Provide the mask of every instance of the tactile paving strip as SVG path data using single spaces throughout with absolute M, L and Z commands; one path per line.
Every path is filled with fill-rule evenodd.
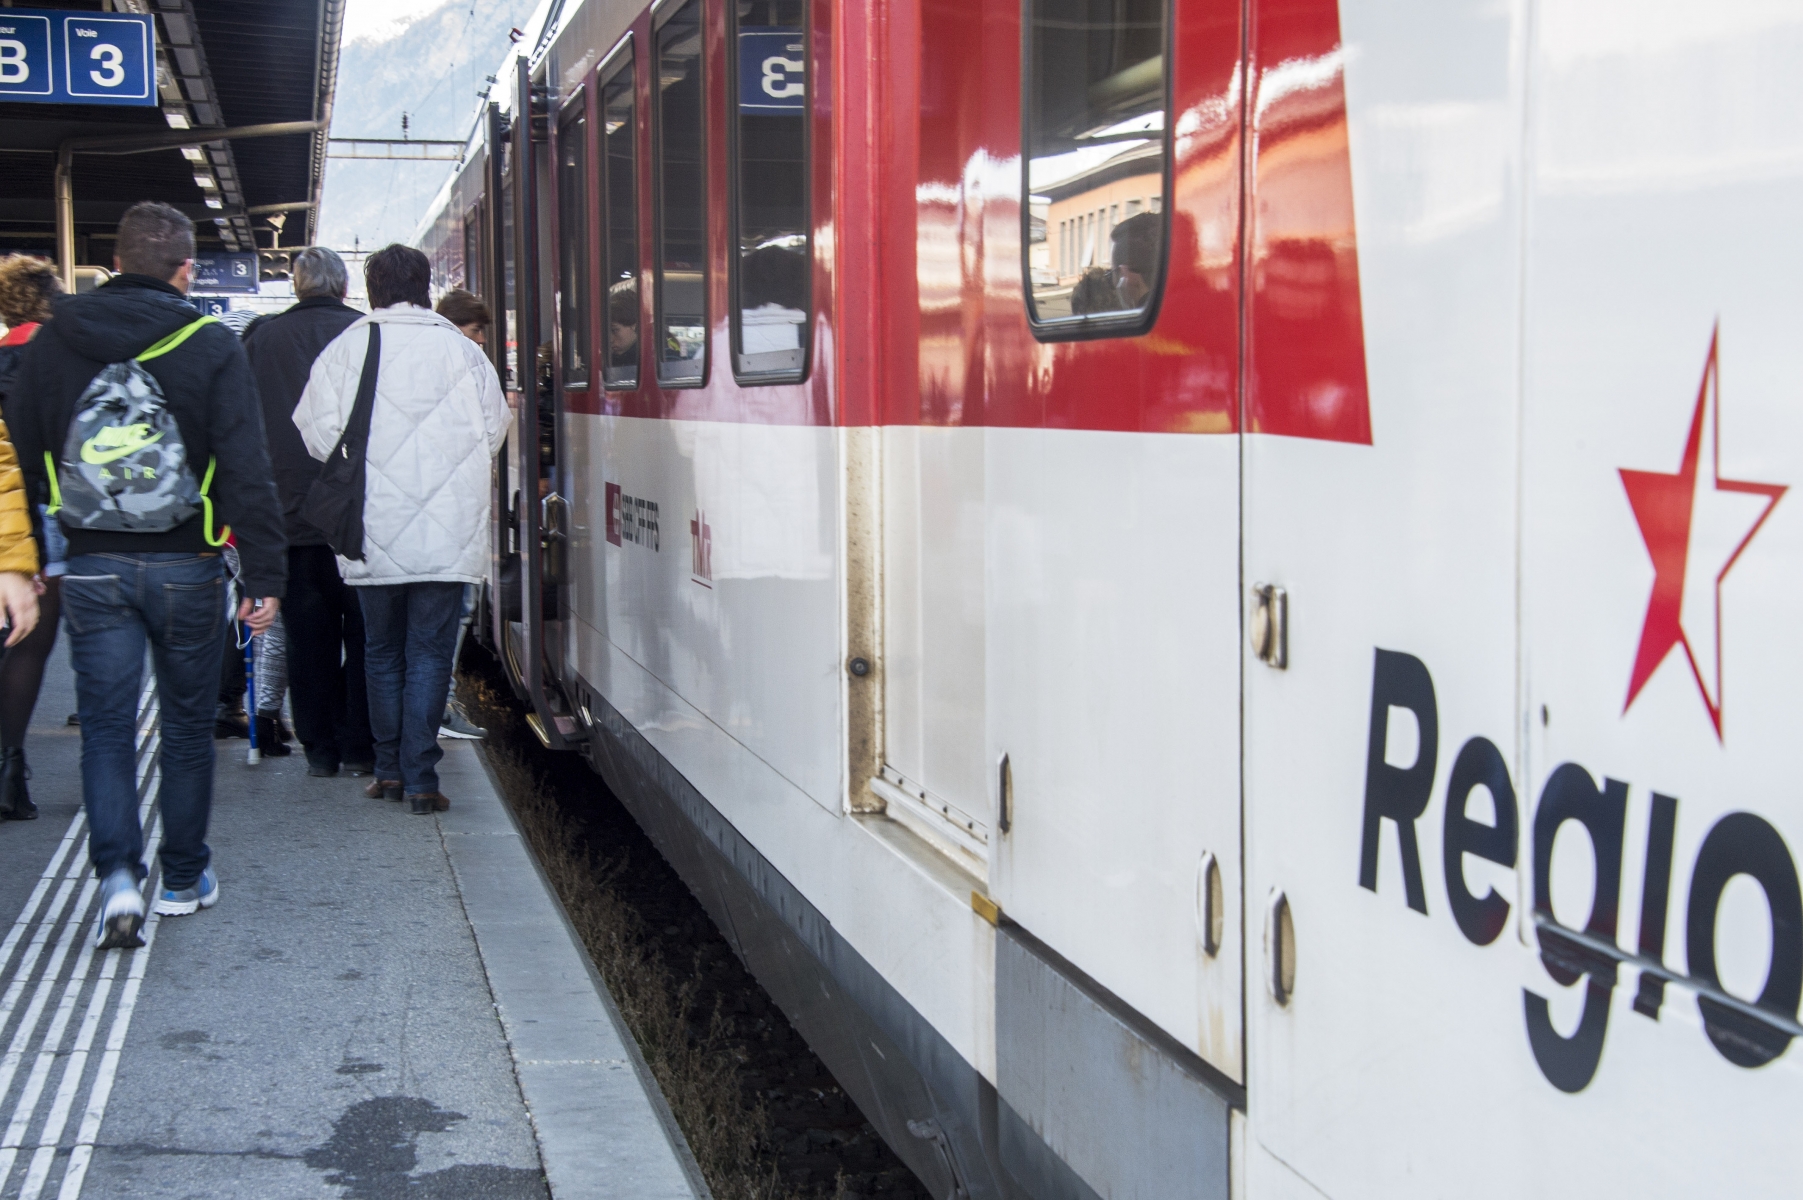
M 0 1114 L 7 1122 L 0 1140 L 0 1197 L 36 1200 L 54 1190 L 59 1200 L 73 1200 L 81 1194 L 159 926 L 157 915 L 147 915 L 141 949 L 97 952 L 98 884 L 89 865 L 85 815 L 78 812 L 0 947 L 0 1040 L 7 1047 L 0 1061 Z M 154 806 L 160 779 L 160 717 L 154 674 L 150 670 L 138 703 L 136 769 L 140 821 L 147 827 L 146 858 L 154 867 L 145 883 L 147 907 L 158 877 L 154 866 L 162 827 Z

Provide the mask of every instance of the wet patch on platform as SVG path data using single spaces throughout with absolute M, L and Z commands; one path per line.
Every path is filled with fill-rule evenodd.
M 334 1123 L 331 1139 L 301 1156 L 309 1167 L 325 1173 L 325 1183 L 345 1189 L 345 1200 L 545 1200 L 550 1195 L 541 1171 L 488 1164 L 462 1164 L 416 1176 L 410 1173 L 418 1166 L 418 1137 L 426 1133 L 446 1133 L 467 1117 L 419 1097 L 389 1096 L 372 1098 L 350 1106 Z

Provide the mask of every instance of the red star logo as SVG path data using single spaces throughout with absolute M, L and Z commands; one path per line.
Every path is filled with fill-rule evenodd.
M 1656 573 L 1632 672 L 1624 714 L 1675 645 L 1682 648 L 1718 737 L 1722 739 L 1721 584 L 1785 492 L 1787 486 L 1739 481 L 1722 477 L 1719 468 L 1720 393 L 1717 351 L 1719 326 L 1712 337 L 1680 467 L 1675 474 L 1620 469 L 1621 479 Z

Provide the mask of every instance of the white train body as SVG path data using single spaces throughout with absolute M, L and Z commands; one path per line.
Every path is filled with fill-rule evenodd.
M 1168 280 L 1150 326 L 1112 340 L 1062 341 L 1028 319 L 1032 288 L 1063 304 L 1061 255 L 1091 253 L 1048 206 L 1045 284 L 1023 262 L 1021 100 L 1022 5 L 810 4 L 812 307 L 801 382 L 735 383 L 727 198 L 710 211 L 706 388 L 562 394 L 548 490 L 568 504 L 557 618 L 496 632 L 544 655 L 543 719 L 592 756 L 885 1135 L 939 1194 L 979 1196 L 1466 1198 L 1536 1195 L 1794 1195 L 1803 1176 L 1797 1006 L 1803 983 L 1803 797 L 1789 764 L 1803 723 L 1803 497 L 1803 204 L 1803 9 L 1794 4 L 1471 1 L 1173 4 L 1163 63 L 1173 74 L 1166 191 Z M 547 84 L 551 129 L 623 52 L 649 70 L 667 14 L 593 1 L 565 12 L 529 67 Z M 1184 106 L 1203 31 L 1221 32 L 1231 79 L 1218 110 Z M 1334 18 L 1338 34 L 1316 52 L 1261 56 L 1262 31 Z M 1352 383 L 1310 393 L 1292 365 L 1331 351 Z M 461 249 L 450 201 L 426 237 L 457 282 Z M 703 0 L 704 54 L 722 55 L 730 16 Z M 1355 290 L 1335 318 L 1311 261 Z M 708 68 L 713 130 L 734 75 Z M 1285 258 L 1285 239 L 1317 239 L 1327 259 Z M 544 296 L 574 286 L 546 253 Z M 507 546 L 541 536 L 527 504 Z M 731 141 L 706 146 L 723 189 Z M 1356 355 L 1333 341 L 1349 311 Z M 516 437 L 511 478 L 533 473 Z

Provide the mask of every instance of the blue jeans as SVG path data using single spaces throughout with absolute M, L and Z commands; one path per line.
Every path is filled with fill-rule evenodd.
M 463 611 L 464 584 L 451 582 L 418 582 L 405 584 L 356 587 L 364 616 L 365 642 L 364 669 L 378 780 L 400 780 L 405 796 L 438 792 L 436 766 L 443 756 L 436 737 L 446 708 L 452 659 Z
M 206 840 L 214 780 L 214 718 L 226 599 L 222 561 L 218 555 L 182 553 L 101 553 L 70 557 L 62 585 L 63 619 L 68 628 L 81 727 L 83 795 L 90 831 L 90 858 L 100 878 L 124 866 L 142 880 L 146 872 L 135 775 L 136 713 L 147 643 L 158 681 L 162 743 L 160 751 L 163 885 L 176 890 L 192 886 L 211 860 Z

